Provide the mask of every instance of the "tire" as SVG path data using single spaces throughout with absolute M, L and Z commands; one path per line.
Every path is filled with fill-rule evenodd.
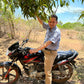
M 60 83 L 62 84 L 67 81 L 68 79 L 70 79 L 73 73 L 73 69 L 72 67 L 71 64 L 64 64 L 64 65 L 60 65 L 60 70 L 59 70 L 59 67 L 57 65 L 54 66 L 52 70 L 52 80 L 53 82 Z M 61 70 L 61 71 L 60 71 Z
M 0 66 L 0 84 L 16 84 L 16 82 L 18 79 L 20 75 L 18 72 L 18 69 L 13 67 L 12 68 L 10 72 L 9 73 L 8 77 L 5 79 L 4 77 L 8 69 L 6 67 L 2 66 Z

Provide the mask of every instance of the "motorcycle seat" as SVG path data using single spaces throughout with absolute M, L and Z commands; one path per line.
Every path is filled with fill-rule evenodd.
M 74 50 L 71 50 L 67 51 L 58 51 L 57 54 L 58 52 L 56 59 L 57 62 L 65 59 L 69 59 L 68 58 L 73 56 L 73 58 L 77 56 L 79 54 Z

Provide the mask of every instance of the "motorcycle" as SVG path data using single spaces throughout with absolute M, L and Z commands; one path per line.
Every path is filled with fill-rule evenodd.
M 41 50 L 36 53 L 31 54 L 30 55 L 29 50 L 33 48 L 27 47 L 23 48 L 23 45 L 28 42 L 28 39 L 27 39 L 25 40 L 21 43 L 21 44 L 20 46 L 19 42 L 17 42 L 11 45 L 8 49 L 6 55 L 7 53 L 7 55 L 12 61 L 5 62 L 1 62 L 0 65 L 0 84 L 15 84 L 21 75 L 22 76 L 23 76 L 21 72 L 21 71 L 20 67 L 14 62 L 19 61 L 21 63 L 25 72 L 28 76 L 29 77 L 35 78 L 39 80 L 45 80 L 44 67 L 44 52 Z M 52 71 L 52 81 L 58 83 L 62 83 L 62 84 L 71 78 L 71 77 L 73 73 L 73 66 L 76 67 L 75 64 L 75 59 L 78 55 L 78 52 L 74 50 L 69 50 L 67 51 L 60 51 L 56 52 L 58 53 L 55 60 L 53 64 Z

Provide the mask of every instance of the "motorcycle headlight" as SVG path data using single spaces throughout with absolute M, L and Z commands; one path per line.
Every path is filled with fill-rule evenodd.
M 9 56 L 7 55 L 12 54 L 12 52 L 8 50 L 6 52 L 6 56 Z

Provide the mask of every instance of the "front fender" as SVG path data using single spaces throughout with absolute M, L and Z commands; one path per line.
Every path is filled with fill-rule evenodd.
M 11 67 L 12 62 L 2 62 L 1 64 L 0 62 L 0 66 L 3 67 L 3 66 L 7 68 L 8 69 L 10 65 Z M 12 67 L 12 68 L 17 69 L 20 75 L 22 76 L 21 70 L 18 65 L 14 63 Z

